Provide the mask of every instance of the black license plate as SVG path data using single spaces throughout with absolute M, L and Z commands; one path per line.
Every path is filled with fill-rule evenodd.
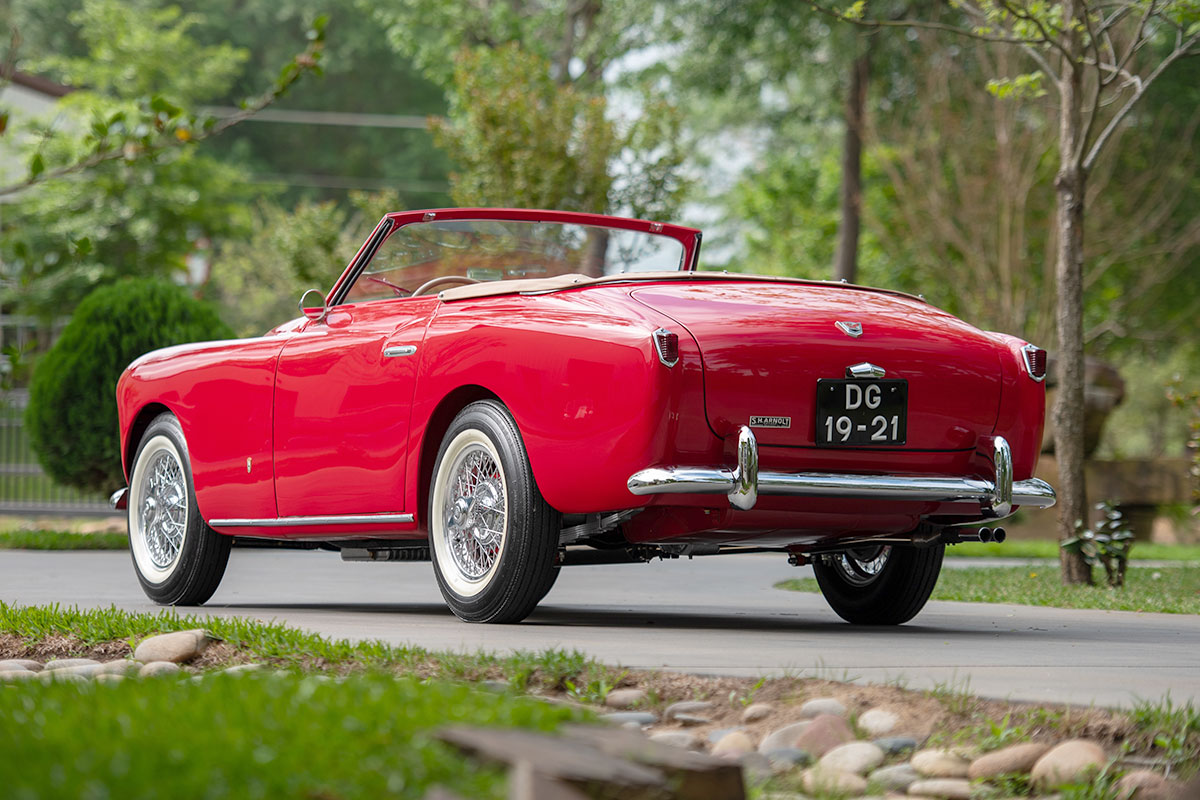
M 907 381 L 902 379 L 879 380 L 873 379 L 822 379 L 817 382 L 816 444 L 826 446 L 884 446 L 904 444 L 906 439 L 907 396 Z

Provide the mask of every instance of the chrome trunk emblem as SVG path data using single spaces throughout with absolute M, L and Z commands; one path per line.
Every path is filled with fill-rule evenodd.
M 849 336 L 856 338 L 860 337 L 863 331 L 861 323 L 846 321 L 836 321 L 835 326 Z

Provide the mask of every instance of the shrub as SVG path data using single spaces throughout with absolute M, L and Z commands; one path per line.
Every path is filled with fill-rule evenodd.
M 111 491 L 123 485 L 115 394 L 117 380 L 130 361 L 152 349 L 189 342 L 232 337 L 232 332 L 211 307 L 193 298 L 184 287 L 156 280 L 132 279 L 96 289 L 81 302 L 58 341 L 38 362 L 31 381 L 26 423 L 33 448 L 45 471 L 57 482 L 86 489 Z

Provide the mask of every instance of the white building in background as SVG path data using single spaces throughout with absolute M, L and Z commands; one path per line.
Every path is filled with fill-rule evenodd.
M 0 136 L 0 185 L 5 185 L 21 178 L 26 172 L 27 166 L 21 152 L 21 137 L 28 121 L 37 118 L 47 118 L 62 97 L 71 92 L 72 88 L 42 77 L 15 70 L 12 75 L 0 80 L 0 110 L 9 114 L 6 130 Z M 6 199 L 0 196 L 0 203 Z

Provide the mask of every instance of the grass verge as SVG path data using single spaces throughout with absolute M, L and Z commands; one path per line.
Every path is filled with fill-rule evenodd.
M 519 651 L 510 654 L 433 652 L 417 647 L 390 644 L 376 640 L 359 641 L 333 639 L 282 625 L 237 617 L 224 618 L 183 615 L 165 609 L 156 613 L 127 612 L 115 608 L 82 610 L 57 606 L 12 606 L 0 600 L 0 633 L 12 634 L 27 642 L 38 642 L 57 637 L 67 637 L 63 653 L 71 653 L 72 642 L 79 648 L 115 640 L 127 642 L 131 647 L 148 635 L 171 631 L 204 628 L 232 647 L 279 666 L 347 672 L 359 668 L 402 671 L 424 677 L 471 680 L 503 678 L 517 691 L 533 688 L 562 689 L 568 680 L 579 686 L 602 680 L 608 669 L 577 651 L 549 650 L 536 653 Z
M 1036 558 L 1057 559 L 1059 555 L 1059 546 L 1056 540 L 1038 540 L 1010 539 L 1003 543 L 991 543 L 969 542 L 947 547 L 946 557 L 1017 558 Z M 1130 560 L 1200 561 L 1200 545 L 1167 545 L 1144 542 L 1135 542 L 1130 551 Z
M 124 533 L 106 532 L 90 534 L 59 531 L 37 530 L 39 531 L 20 531 L 0 532 L 0 549 L 53 550 L 128 550 L 128 536 Z
M 199 679 L 152 679 L 111 684 L 23 682 L 18 690 L 0 690 L 0 773 L 5 774 L 5 797 L 240 798 L 422 798 L 430 787 L 438 784 L 469 798 L 505 798 L 507 780 L 499 770 L 480 767 L 430 737 L 434 728 L 457 722 L 497 727 L 552 730 L 562 721 L 581 718 L 580 712 L 527 698 L 479 691 L 465 684 L 377 674 L 357 675 L 342 681 L 300 676 L 215 674 Z
M 1188 614 L 1200 614 L 1200 570 L 1188 567 L 1128 568 L 1125 589 L 1115 590 L 1102 586 L 1066 586 L 1062 584 L 1056 564 L 1047 568 L 1029 567 L 964 568 L 943 569 L 932 596 L 934 600 L 1001 603 L 1080 609 L 1120 610 Z M 806 592 L 820 592 L 815 579 L 803 578 L 776 583 L 776 588 Z

